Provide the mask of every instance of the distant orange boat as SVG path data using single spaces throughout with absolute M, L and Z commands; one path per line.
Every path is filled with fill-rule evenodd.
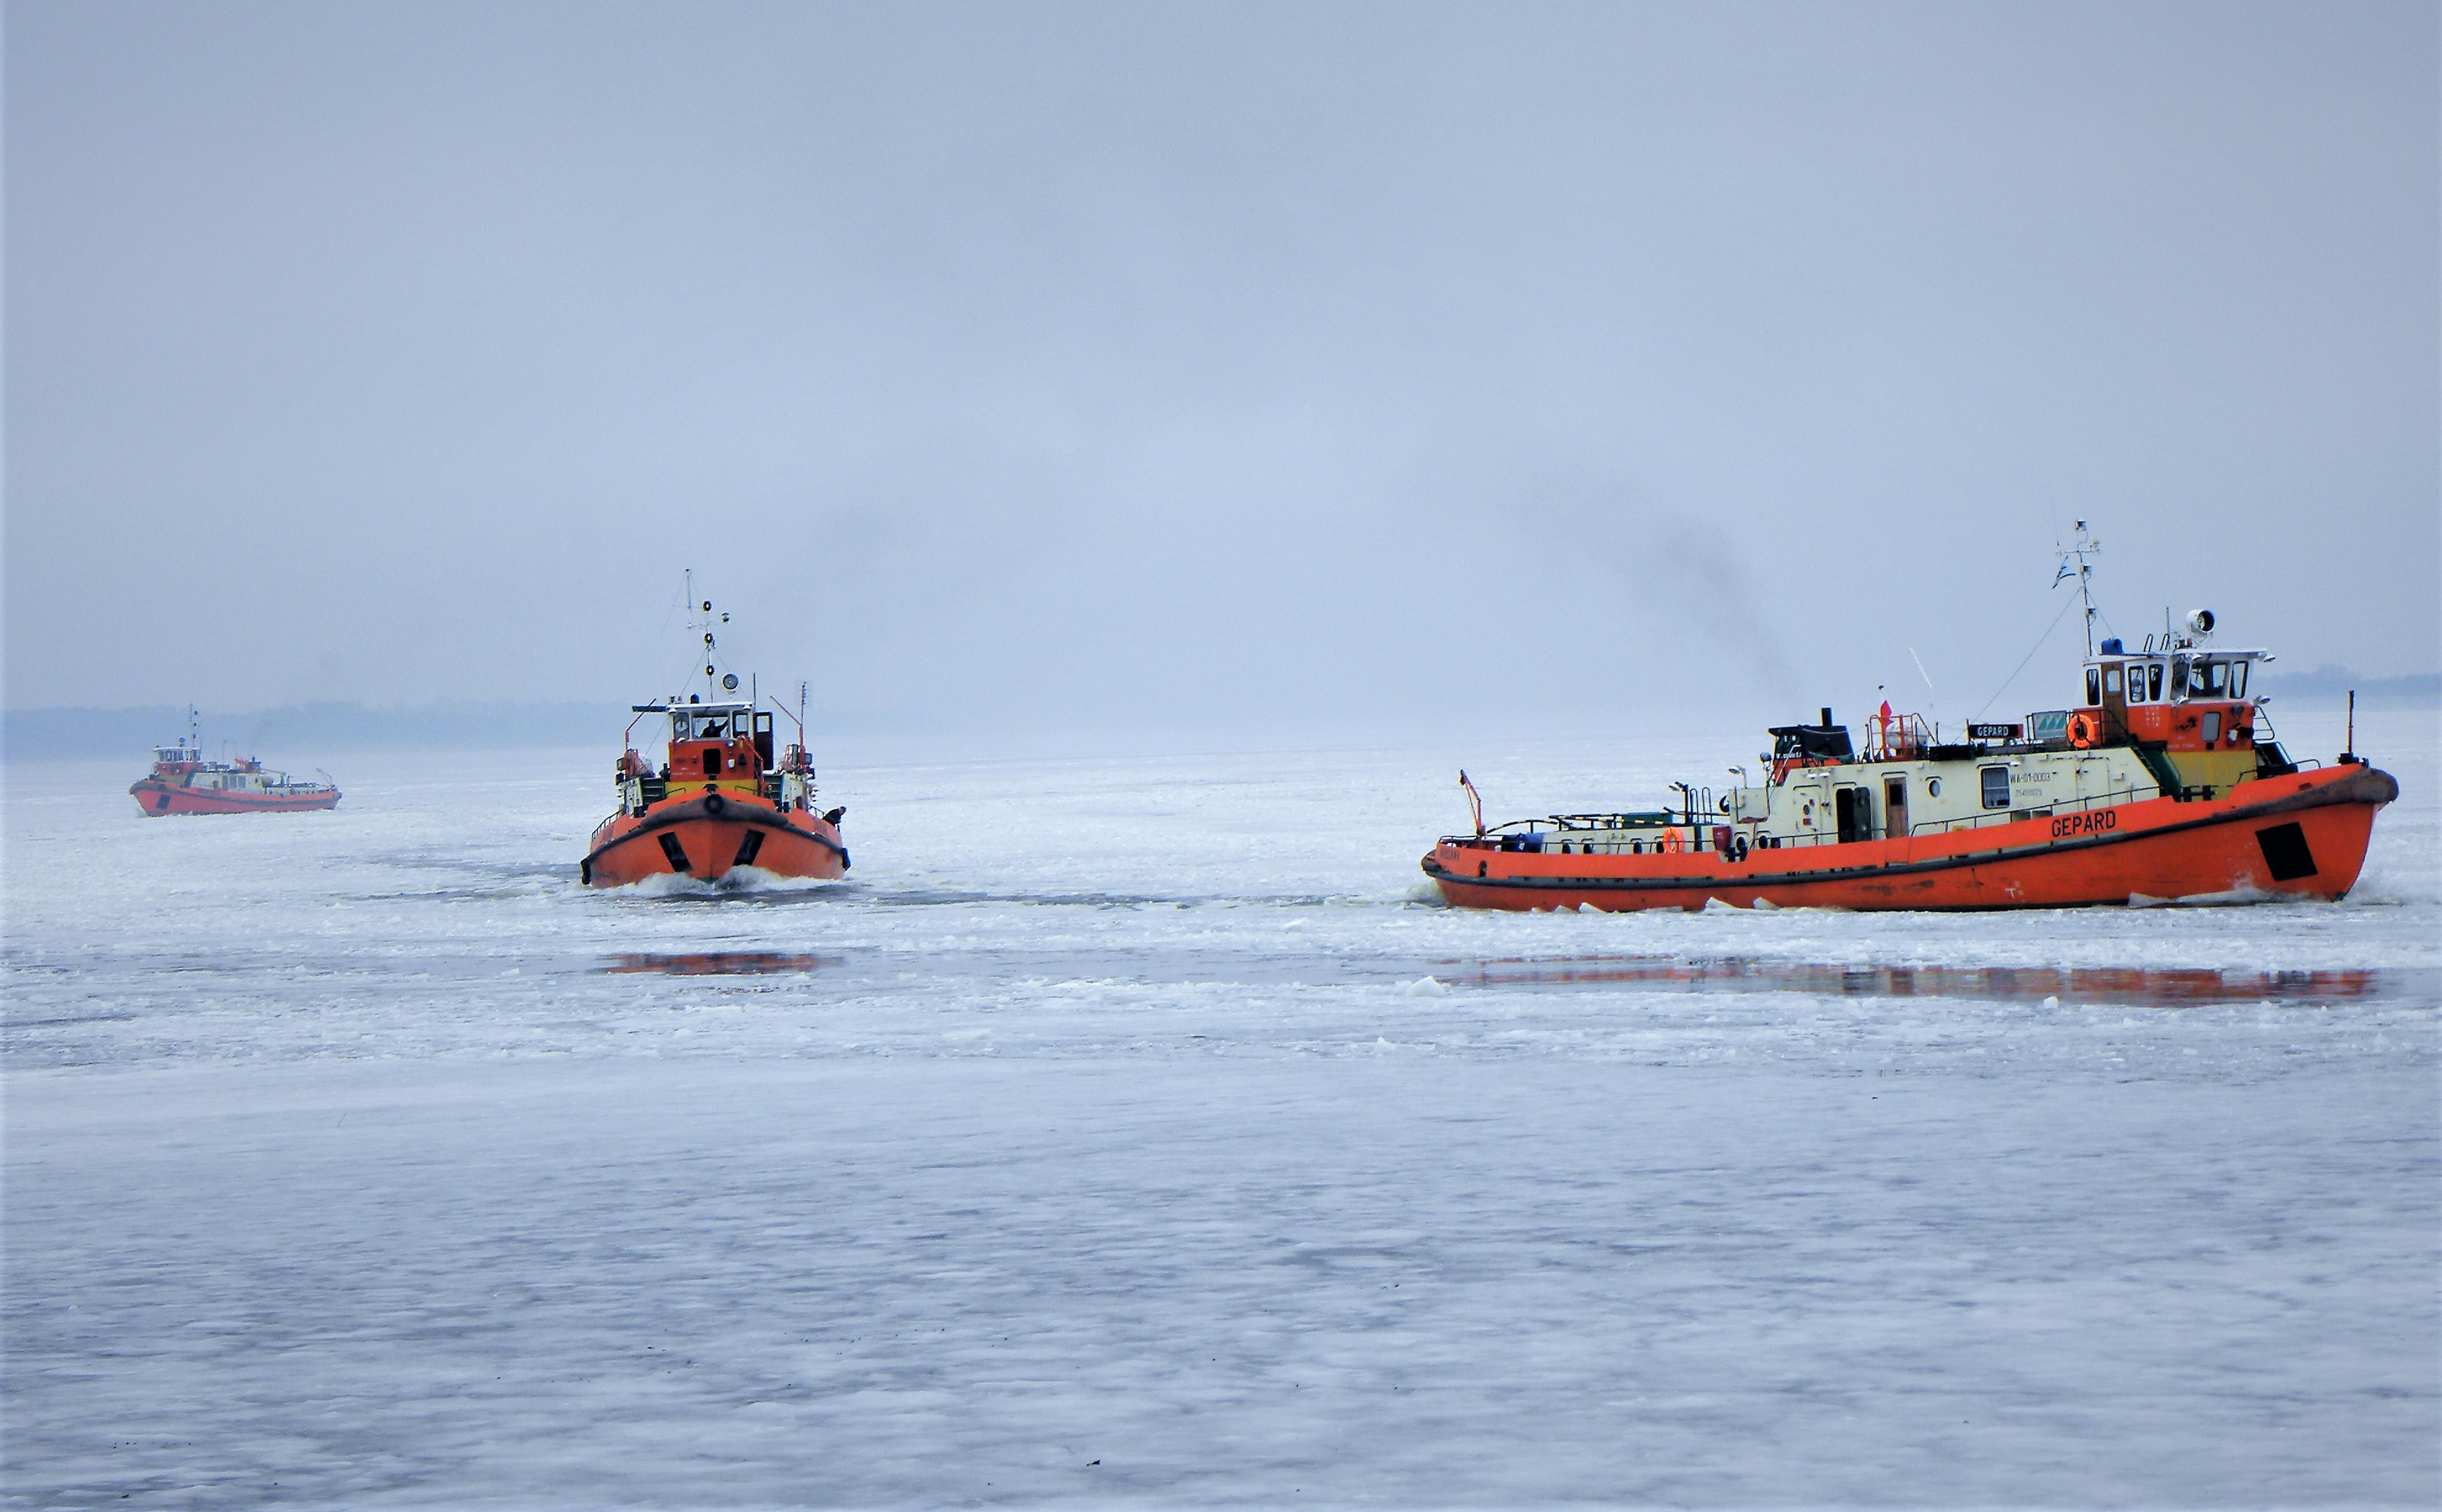
M 620 807 L 596 828 L 579 869 L 584 884 L 606 887 L 630 884 L 657 875 L 682 875 L 714 882 L 749 870 L 783 879 L 833 880 L 844 877 L 851 862 L 839 829 L 846 809 L 819 811 L 815 772 L 806 749 L 802 714 L 789 716 L 797 726 L 798 742 L 775 750 L 775 715 L 758 707 L 756 699 L 737 700 L 738 675 L 720 672 L 713 605 L 705 600 L 699 610 L 706 692 L 630 707 L 638 718 L 655 714 L 670 720 L 665 758 L 657 772 L 629 743 L 613 771 Z
M 2092 647 L 2090 595 L 2082 703 L 2006 723 L 1973 723 L 1954 741 L 1884 704 L 1860 748 L 1826 707 L 1817 724 L 1776 727 L 1757 782 L 1726 792 L 1678 783 L 1678 804 L 1650 811 L 1560 815 L 1484 829 L 1471 783 L 1459 774 L 1477 814 L 1474 834 L 1444 836 L 1420 865 L 1453 905 L 1517 910 L 1810 906 L 1855 909 L 1998 909 L 2344 896 L 2360 877 L 2377 811 L 2397 797 L 2397 782 L 2347 749 L 2330 765 L 2289 758 L 2248 688 L 2250 671 L 2269 651 L 2214 647 L 2210 610 L 2128 651 L 2117 637 Z M 2085 591 L 2093 543 L 2081 528 L 2062 569 Z
M 205 760 L 195 730 L 196 711 L 190 707 L 190 733 L 171 747 L 155 747 L 154 770 L 128 789 L 146 816 L 319 811 L 334 809 L 342 794 L 334 783 L 297 780 L 281 772 L 265 769 L 256 757 L 242 757 L 232 761 Z

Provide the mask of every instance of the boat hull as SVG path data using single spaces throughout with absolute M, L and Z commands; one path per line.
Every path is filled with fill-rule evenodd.
M 590 886 L 626 886 L 657 875 L 684 875 L 715 882 L 744 865 L 789 880 L 834 880 L 844 877 L 851 863 L 835 826 L 815 814 L 785 811 L 753 800 L 717 796 L 671 802 L 641 815 L 614 815 L 596 829 L 588 854 L 580 864 L 580 879 Z
M 2362 866 L 2375 813 L 2398 793 L 2396 779 L 2368 766 L 2346 765 L 2245 782 L 2221 800 L 2198 803 L 2163 798 L 1945 833 L 1814 847 L 1751 849 L 1741 861 L 1713 851 L 1631 855 L 1506 851 L 1483 839 L 1446 838 L 1421 864 L 1447 901 L 1455 905 L 1513 910 L 1701 908 L 1717 900 L 1728 905 L 1926 910 L 2047 908 L 2193 900 L 2237 902 L 2283 897 L 2338 900 L 2354 885 Z
M 324 789 L 309 794 L 261 794 L 188 787 L 147 778 L 133 784 L 129 791 L 146 816 L 328 811 L 336 807 L 341 795 L 337 789 Z

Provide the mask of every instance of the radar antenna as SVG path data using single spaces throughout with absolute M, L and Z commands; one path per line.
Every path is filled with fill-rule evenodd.
M 2060 564 L 2053 587 L 2074 575 L 2083 605 L 2087 658 L 2095 654 L 2094 623 L 2097 612 L 2091 599 L 2089 579 L 2093 565 L 2090 558 L 2099 556 L 2101 543 L 2090 534 L 2087 520 L 2074 520 L 2074 535 L 2070 546 L 2059 547 Z

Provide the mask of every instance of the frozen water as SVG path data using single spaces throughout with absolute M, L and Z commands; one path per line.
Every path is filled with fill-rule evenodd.
M 1006 1503 L 2431 1504 L 2442 1494 L 2442 747 L 2431 716 L 2360 716 L 2360 745 L 2402 780 L 2360 890 L 2342 904 L 1947 916 L 1723 909 L 1663 915 L 1485 915 L 1435 906 L 1414 860 L 1466 811 L 1451 780 L 1463 758 L 1499 817 L 1641 802 L 1737 757 L 1747 739 L 957 762 L 833 756 L 826 801 L 847 803 L 852 882 L 596 892 L 574 868 L 609 786 L 603 752 L 364 761 L 333 814 L 142 820 L 116 766 L 17 766 L 7 773 L 7 1492 L 13 1505 L 612 1505 Z M 2339 735 L 2289 715 L 2292 749 L 2337 750 Z

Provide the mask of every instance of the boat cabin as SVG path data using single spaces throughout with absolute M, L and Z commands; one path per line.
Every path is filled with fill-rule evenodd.
M 2251 746 L 2255 709 L 2247 697 L 2252 665 L 2272 658 L 2263 649 L 2199 649 L 2188 639 L 2164 636 L 2159 647 L 2150 635 L 2140 652 L 2126 652 L 2118 638 L 2103 640 L 2100 651 L 2084 664 L 2084 707 L 2094 712 L 2098 723 L 2088 743 L 2152 742 L 2170 752 L 2228 752 Z
M 755 795 L 782 808 L 808 806 L 815 795 L 812 768 L 801 744 L 776 747 L 773 714 L 748 701 L 706 702 L 693 696 L 684 703 L 678 701 L 629 706 L 635 715 L 665 714 L 671 721 L 665 759 L 658 772 L 630 746 L 623 752 L 614 779 L 621 792 L 623 811 L 639 813 L 669 797 L 724 793 Z

